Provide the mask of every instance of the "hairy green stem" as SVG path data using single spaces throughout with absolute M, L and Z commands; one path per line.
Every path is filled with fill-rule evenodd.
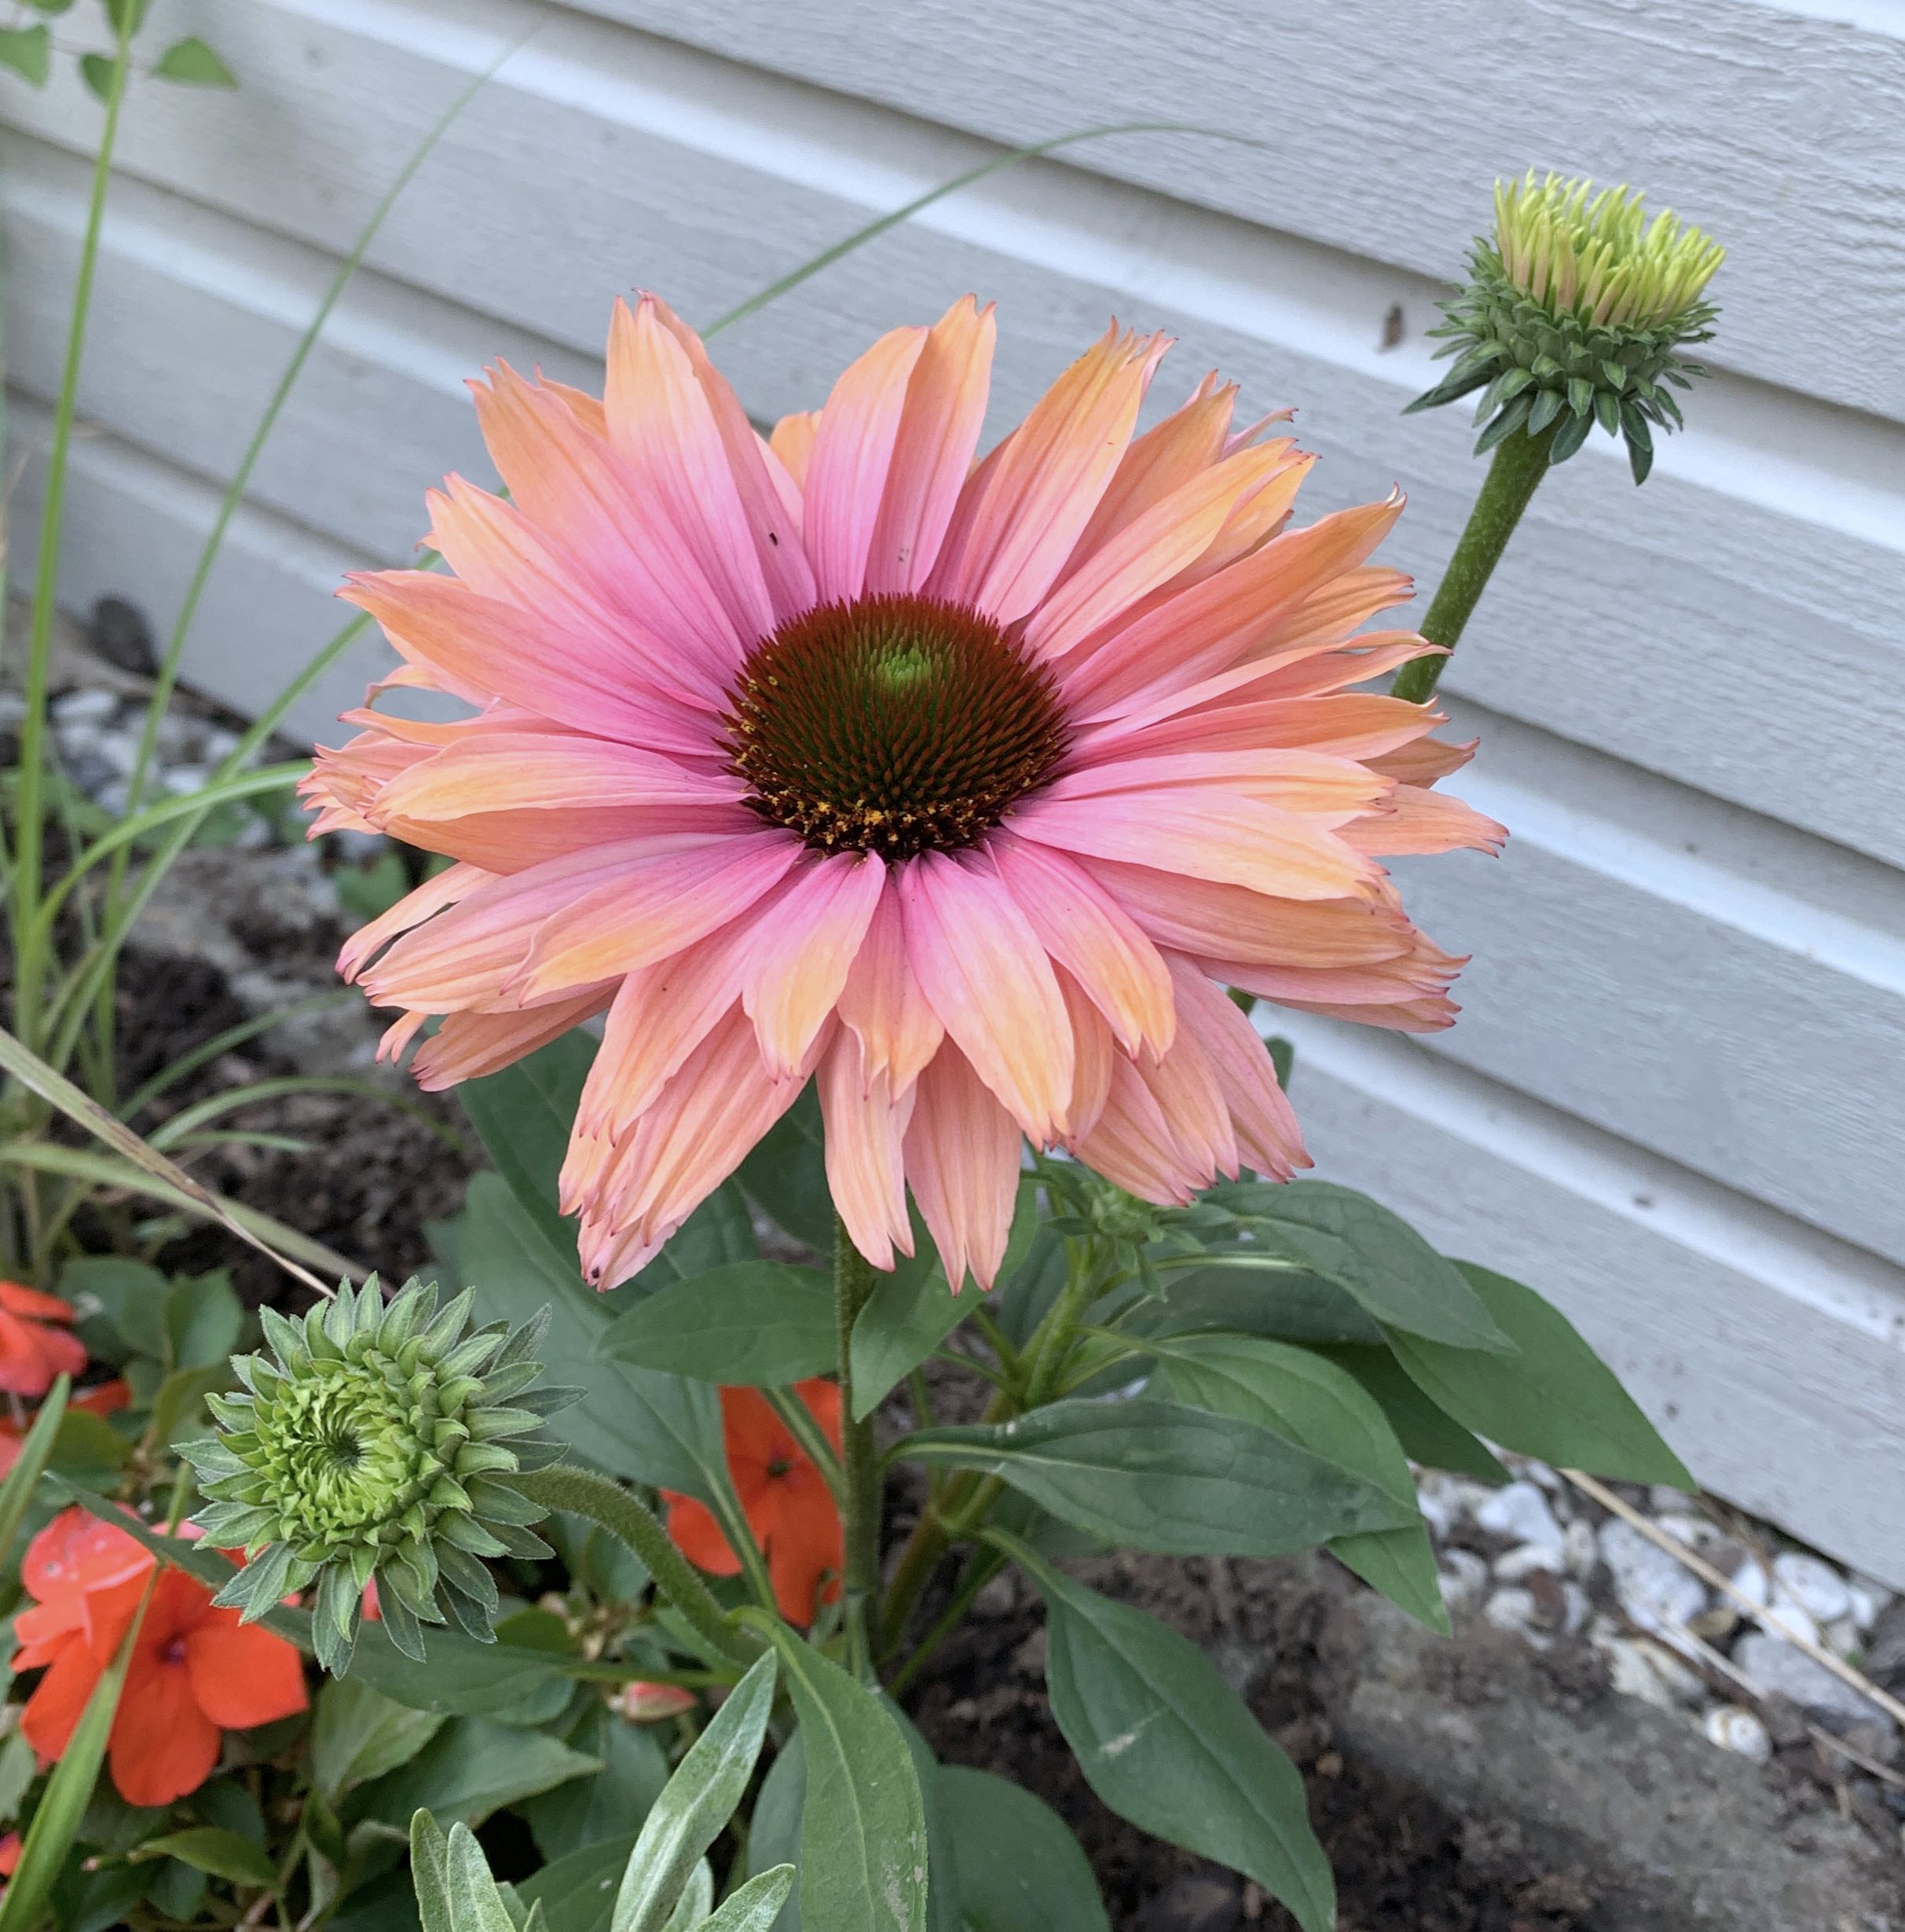
M 835 1243 L 835 1311 L 841 1410 L 841 1501 L 843 1523 L 843 1585 L 848 1642 L 857 1662 L 865 1659 L 868 1619 L 879 1590 L 881 1479 L 870 1418 L 855 1421 L 852 1370 L 852 1338 L 855 1322 L 876 1286 L 876 1271 L 855 1248 L 844 1223 L 837 1219 Z
M 39 1006 L 46 961 L 43 948 L 28 943 L 39 901 L 45 805 L 46 728 L 55 605 L 68 459 L 106 197 L 130 60 L 130 10 L 119 15 L 115 49 L 69 321 L 66 351 L 47 462 L 25 679 L 26 713 L 21 724 L 13 880 L 16 1031 L 30 1045 L 39 1039 Z
M 659 1520 L 637 1496 L 604 1478 L 571 1465 L 560 1465 L 511 1477 L 511 1483 L 530 1500 L 555 1510 L 584 1516 L 621 1540 L 646 1564 L 658 1588 L 717 1653 L 742 1663 L 752 1663 L 757 1650 L 739 1632 L 704 1582 L 675 1545 Z
M 1533 436 L 1516 430 L 1499 444 L 1460 538 L 1422 625 L 1421 635 L 1452 652 L 1537 487 L 1548 471 L 1552 427 Z M 1391 695 L 1420 704 L 1433 695 L 1447 657 L 1430 656 L 1416 659 L 1401 667 L 1391 687 Z

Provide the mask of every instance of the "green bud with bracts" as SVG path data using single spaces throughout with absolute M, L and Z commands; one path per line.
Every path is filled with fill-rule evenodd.
M 1664 212 L 1648 221 L 1643 195 L 1530 172 L 1521 183 L 1496 185 L 1497 234 L 1475 238 L 1470 260 L 1470 282 L 1442 306 L 1447 321 L 1431 333 L 1449 339 L 1438 354 L 1458 357 L 1446 379 L 1409 405 L 1412 410 L 1435 406 L 1479 390 L 1478 455 L 1518 434 L 1547 438 L 1549 464 L 1563 462 L 1581 447 L 1595 424 L 1625 439 L 1636 483 L 1643 481 L 1652 464 L 1654 431 L 1669 431 L 1683 420 L 1672 391 L 1708 372 L 1680 351 L 1710 339 L 1716 310 L 1703 295 L 1725 251 L 1705 234 Z
M 560 1460 L 562 1446 L 541 1432 L 546 1419 L 578 1399 L 580 1391 L 534 1387 L 543 1369 L 533 1355 L 548 1326 L 547 1311 L 513 1330 L 500 1322 L 467 1333 L 473 1296 L 467 1289 L 439 1309 L 437 1286 L 412 1281 L 386 1306 L 375 1278 L 295 1318 L 260 1311 L 269 1352 L 233 1358 L 244 1392 L 208 1398 L 219 1433 L 181 1448 L 209 1501 L 195 1520 L 209 1542 L 244 1550 L 245 1565 L 215 1599 L 251 1622 L 315 1581 L 313 1637 L 320 1665 L 335 1675 L 349 1667 L 367 1586 L 375 1581 L 382 1621 L 394 1644 L 414 1660 L 425 1659 L 424 1626 L 452 1624 L 487 1642 L 500 1596 L 484 1560 L 552 1553 L 529 1527 L 548 1512 L 525 1498 L 512 1479 Z

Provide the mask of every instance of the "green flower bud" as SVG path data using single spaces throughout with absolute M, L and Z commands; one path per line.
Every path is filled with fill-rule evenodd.
M 1437 405 L 1479 389 L 1478 454 L 1515 434 L 1548 433 L 1550 464 L 1563 462 L 1579 449 L 1595 423 L 1625 438 L 1636 482 L 1643 481 L 1652 463 L 1654 427 L 1667 432 L 1683 421 L 1669 386 L 1684 388 L 1707 370 L 1679 351 L 1710 339 L 1716 310 L 1702 297 L 1725 252 L 1705 234 L 1664 212 L 1648 222 L 1643 195 L 1530 172 L 1520 184 L 1496 184 L 1497 234 L 1475 240 L 1467 286 L 1442 306 L 1447 321 L 1431 333 L 1449 339 L 1438 354 L 1459 358 L 1444 381 L 1409 405 L 1411 411 Z
M 383 1621 L 394 1644 L 417 1661 L 424 1659 L 423 1625 L 451 1623 L 487 1642 L 499 1597 L 483 1558 L 548 1556 L 550 1547 L 528 1528 L 547 1512 L 525 1498 L 510 1478 L 559 1460 L 562 1445 L 539 1432 L 545 1418 L 577 1399 L 578 1391 L 533 1388 L 542 1368 L 532 1357 L 547 1327 L 547 1311 L 512 1331 L 500 1323 L 465 1334 L 473 1296 L 467 1289 L 439 1311 L 436 1285 L 412 1281 L 386 1307 L 375 1278 L 292 1321 L 267 1307 L 260 1314 L 270 1353 L 233 1359 L 245 1392 L 208 1399 L 221 1432 L 180 1450 L 197 1472 L 208 1503 L 195 1520 L 209 1540 L 244 1549 L 246 1565 L 214 1600 L 254 1620 L 316 1580 L 313 1636 L 321 1666 L 340 1674 L 351 1660 L 365 1587 L 375 1580 Z

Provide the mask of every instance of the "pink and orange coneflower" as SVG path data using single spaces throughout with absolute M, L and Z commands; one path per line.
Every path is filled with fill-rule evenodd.
M 697 337 L 655 298 L 614 310 L 603 400 L 498 365 L 474 393 L 507 501 L 454 476 L 430 500 L 434 544 L 454 574 L 368 573 L 346 593 L 379 619 L 405 662 L 391 682 L 452 694 L 472 715 L 445 724 L 357 712 L 358 737 L 320 757 L 306 790 L 329 827 L 382 830 L 457 861 L 350 940 L 340 966 L 398 1019 L 392 1051 L 441 1015 L 416 1065 L 431 1089 L 496 1070 L 595 1014 L 607 1017 L 562 1178 L 588 1278 L 606 1287 L 638 1270 L 815 1079 L 833 1197 L 855 1244 L 877 1267 L 910 1250 L 909 1187 L 954 1281 L 992 1281 L 1014 1204 L 1022 1139 L 1061 1147 L 1139 1196 L 1173 1203 L 1242 1165 L 1283 1179 L 1307 1159 L 1269 1058 L 1224 984 L 1304 1010 L 1422 1031 L 1447 1024 L 1456 966 L 1407 919 L 1380 858 L 1497 843 L 1500 828 L 1431 788 L 1467 753 L 1430 739 L 1434 712 L 1354 688 L 1429 649 L 1413 632 L 1361 629 L 1409 593 L 1406 577 L 1368 561 L 1400 511 L 1399 497 L 1287 528 L 1310 457 L 1266 424 L 1233 431 L 1234 388 L 1211 378 L 1146 434 L 1133 431 L 1167 339 L 1112 331 L 1064 372 L 1020 424 L 975 464 L 995 342 L 992 310 L 962 299 L 935 326 L 895 329 L 844 371 L 824 406 L 759 437 Z

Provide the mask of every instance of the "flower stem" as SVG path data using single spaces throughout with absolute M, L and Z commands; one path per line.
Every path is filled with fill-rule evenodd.
M 1470 517 L 1420 629 L 1422 636 L 1452 652 L 1536 489 L 1548 470 L 1552 427 L 1532 436 L 1518 429 L 1499 443 Z M 1393 683 L 1390 695 L 1420 704 L 1432 696 L 1447 657 L 1427 655 L 1403 665 Z
M 511 1483 L 527 1498 L 551 1509 L 586 1517 L 625 1542 L 647 1566 L 658 1588 L 717 1653 L 743 1664 L 753 1662 L 757 1649 L 737 1630 L 707 1587 L 675 1545 L 660 1521 L 639 1498 L 603 1477 L 570 1465 L 558 1465 L 513 1476 Z
M 855 1420 L 851 1350 L 853 1328 L 875 1285 L 875 1271 L 855 1246 L 844 1223 L 837 1219 L 835 1248 L 835 1303 L 842 1432 L 841 1454 L 844 1608 L 850 1649 L 856 1664 L 867 1658 L 866 1636 L 870 1613 L 879 1591 L 881 1481 L 870 1420 Z

